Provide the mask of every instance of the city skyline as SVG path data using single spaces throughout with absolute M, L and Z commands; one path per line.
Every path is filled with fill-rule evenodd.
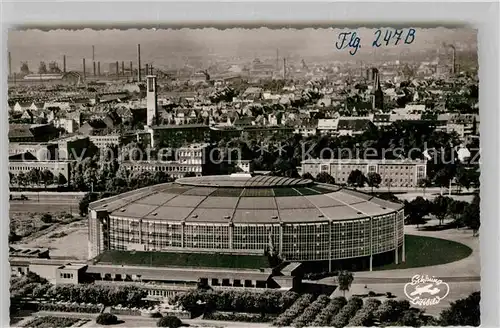
M 136 29 L 126 30 L 95 30 L 87 29 L 75 31 L 65 30 L 55 30 L 46 32 L 38 30 L 9 31 L 8 44 L 14 71 L 18 71 L 21 62 L 27 62 L 37 66 L 40 61 L 55 61 L 62 62 L 62 56 L 66 55 L 67 66 L 71 69 L 79 69 L 83 58 L 92 59 L 94 45 L 95 60 L 101 63 L 136 60 L 136 44 L 141 44 L 142 58 L 144 63 L 151 62 L 157 67 L 165 68 L 172 66 L 178 67 L 197 60 L 206 64 L 224 60 L 236 62 L 256 58 L 269 61 L 277 56 L 293 59 L 299 63 L 301 59 L 325 62 L 344 61 L 362 61 L 381 60 L 386 57 L 393 59 L 402 56 L 413 56 L 418 53 L 437 54 L 448 40 L 453 40 L 458 52 L 477 53 L 477 31 L 467 27 L 456 29 L 440 27 L 433 28 L 417 29 L 417 36 L 411 46 L 403 44 L 374 49 L 370 46 L 376 30 L 364 28 L 356 29 L 283 29 L 277 30 L 267 28 L 249 29 L 238 28 L 223 30 L 213 28 L 195 29 L 140 30 Z M 349 55 L 348 51 L 339 51 L 335 47 L 339 32 L 356 31 L 361 38 L 364 48 L 354 56 Z

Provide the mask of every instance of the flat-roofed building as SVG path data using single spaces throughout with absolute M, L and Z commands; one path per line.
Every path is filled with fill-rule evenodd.
M 365 176 L 371 172 L 377 172 L 382 178 L 381 186 L 400 187 L 414 187 L 418 186 L 418 181 L 427 176 L 426 165 L 426 161 L 416 160 L 382 160 L 360 159 L 309 159 L 302 162 L 302 174 L 309 173 L 315 177 L 320 173 L 325 172 L 329 174 L 335 179 L 336 183 L 342 184 L 346 184 L 350 173 L 355 170 L 360 170 Z
M 35 161 L 9 161 L 9 172 L 17 176 L 21 172 L 25 174 L 34 169 L 37 169 L 41 171 L 48 170 L 56 177 L 58 177 L 60 173 L 65 177 L 67 181 L 70 181 L 71 163 L 68 161 Z
M 210 149 L 208 144 L 191 144 L 193 145 L 178 148 L 169 152 L 173 159 L 174 160 L 165 160 L 161 159 L 155 160 L 129 161 L 122 162 L 123 165 L 133 171 L 162 171 L 174 178 L 179 178 L 183 177 L 188 173 L 192 173 L 196 176 L 200 176 L 207 173 L 210 166 L 209 155 L 209 151 Z

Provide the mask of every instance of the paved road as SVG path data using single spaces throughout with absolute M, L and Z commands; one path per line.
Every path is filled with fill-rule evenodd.
M 46 192 L 28 192 L 24 193 L 18 192 L 12 192 L 13 196 L 17 197 L 22 194 L 29 198 L 26 200 L 13 200 L 9 201 L 10 209 L 11 212 L 59 212 L 63 211 L 70 212 L 74 212 L 78 211 L 79 200 L 83 197 L 84 193 L 68 193 Z

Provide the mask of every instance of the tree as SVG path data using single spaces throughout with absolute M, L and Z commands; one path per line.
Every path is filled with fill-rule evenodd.
M 437 196 L 432 204 L 432 208 L 431 213 L 434 214 L 439 221 L 439 224 L 442 225 L 444 219 L 448 213 L 448 207 L 451 200 L 451 198 L 442 196 Z
M 315 180 L 320 183 L 333 184 L 335 184 L 335 180 L 329 173 L 325 172 L 322 172 L 318 174 Z
M 449 308 L 442 311 L 440 315 L 440 326 L 480 326 L 480 292 L 474 292 L 466 298 L 451 303 Z
M 302 179 L 307 179 L 315 181 L 314 180 L 314 178 L 311 173 L 307 172 L 302 175 Z
M 349 291 L 351 285 L 354 279 L 353 275 L 351 272 L 347 271 L 343 271 L 339 272 L 338 279 L 339 291 L 340 289 L 343 293 L 344 298 L 345 296 L 345 291 Z
M 419 179 L 417 182 L 418 187 L 423 188 L 423 194 L 425 197 L 425 194 L 426 188 L 430 186 L 430 182 L 429 178 L 425 177 L 426 178 Z
M 28 75 L 26 74 L 30 74 L 30 69 L 29 71 L 28 63 L 26 62 L 21 62 L 21 69 L 20 67 L 21 74 Z
M 356 169 L 356 170 L 351 171 L 351 172 L 348 178 L 347 183 L 352 186 L 359 187 L 363 187 L 366 181 L 366 177 L 364 175 L 361 171 Z
M 47 184 L 54 182 L 54 175 L 50 170 L 46 169 L 40 172 L 41 179 L 42 183 L 43 181 L 44 187 L 46 190 Z
M 92 193 L 88 192 L 90 193 L 86 193 L 79 203 L 79 207 L 80 215 L 83 216 L 87 215 L 88 211 L 89 204 L 92 202 L 96 201 L 98 198 L 98 197 L 96 193 Z
M 188 172 L 184 174 L 184 177 L 194 177 L 197 175 L 193 172 Z
M 16 177 L 12 172 L 9 172 L 9 182 L 12 186 L 15 183 Z
M 24 172 L 20 172 L 17 176 L 16 181 L 17 179 L 17 184 L 20 186 L 25 186 L 28 182 L 28 180 L 26 174 Z
M 462 215 L 461 218 L 462 221 L 465 225 L 473 230 L 473 236 L 476 236 L 477 232 L 480 227 L 480 197 L 476 194 L 473 199 L 473 200 L 470 204 L 466 206 Z
M 68 181 L 67 180 L 65 176 L 61 173 L 60 172 L 58 176 L 54 178 L 54 183 L 60 186 L 66 185 Z
M 27 175 L 27 181 L 28 183 L 37 185 L 40 183 L 41 179 L 41 172 L 39 169 L 35 168 L 29 171 Z
M 376 187 L 377 189 L 382 181 L 382 180 L 381 176 L 378 173 L 374 172 L 370 172 L 367 176 L 367 182 L 370 187 L 371 187 L 371 191 L 373 194 L 373 188 Z
M 405 201 L 405 214 L 407 217 L 405 224 L 416 224 L 418 230 L 418 225 L 421 223 L 423 218 L 431 212 L 431 206 L 430 202 L 422 197 L 418 196 L 410 202 Z
M 102 325 L 110 325 L 117 324 L 118 322 L 118 317 L 110 313 L 101 313 L 96 319 L 96 323 Z
M 182 326 L 182 321 L 178 318 L 174 316 L 165 316 L 158 320 L 157 325 L 157 327 L 164 327 L 173 328 L 177 328 Z

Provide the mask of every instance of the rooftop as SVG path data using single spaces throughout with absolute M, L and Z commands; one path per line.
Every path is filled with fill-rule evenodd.
M 89 207 L 94 210 L 106 211 L 113 217 L 140 219 L 151 221 L 164 221 L 174 224 L 226 223 L 247 224 L 311 223 L 338 220 L 358 219 L 390 213 L 401 208 L 401 204 L 393 203 L 359 192 L 333 185 L 315 183 L 309 180 L 294 179 L 279 177 L 240 175 L 234 176 L 211 176 L 179 179 L 174 183 L 161 184 L 136 190 L 94 202 Z

